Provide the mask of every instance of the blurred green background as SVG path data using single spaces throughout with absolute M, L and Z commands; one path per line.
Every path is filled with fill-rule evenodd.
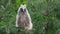
M 22 0 L 0 0 L 0 34 L 60 34 L 60 0 L 23 0 L 23 3 L 22 1 Z M 25 30 L 18 31 L 18 28 L 15 27 L 16 18 L 18 7 L 19 9 L 20 4 L 22 4 L 22 3 L 26 4 L 27 6 L 27 8 L 29 12 L 32 19 L 33 27 L 32 31 L 23 31 Z

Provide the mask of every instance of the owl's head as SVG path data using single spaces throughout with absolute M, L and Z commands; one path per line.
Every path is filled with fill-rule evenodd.
M 26 5 L 24 4 L 22 4 L 21 3 L 20 8 L 25 9 L 26 9 Z
M 24 4 L 25 5 L 21 4 L 18 10 L 18 13 L 22 12 L 25 13 L 26 11 L 26 5 Z

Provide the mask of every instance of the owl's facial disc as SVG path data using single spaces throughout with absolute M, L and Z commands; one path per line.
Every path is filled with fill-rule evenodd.
M 26 9 L 20 8 L 21 13 L 22 12 L 26 12 Z

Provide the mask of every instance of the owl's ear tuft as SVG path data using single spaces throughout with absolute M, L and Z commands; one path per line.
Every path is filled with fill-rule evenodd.
M 26 4 L 23 5 L 26 7 Z

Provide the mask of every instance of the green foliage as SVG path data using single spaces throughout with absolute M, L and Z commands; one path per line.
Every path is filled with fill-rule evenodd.
M 58 29 L 60 29 L 60 0 L 0 0 L 0 34 L 46 34 L 46 30 L 45 29 L 47 22 L 48 22 L 48 32 L 47 33 L 50 34 L 57 34 Z M 20 28 L 16 28 L 15 25 L 16 17 L 17 11 L 20 5 L 21 4 L 26 4 L 27 6 L 27 8 L 29 12 L 32 19 L 33 27 L 32 31 L 29 31 L 23 30 Z M 49 13 L 48 18 L 48 19 L 47 21 L 47 17 L 46 14 L 45 16 L 47 9 Z

